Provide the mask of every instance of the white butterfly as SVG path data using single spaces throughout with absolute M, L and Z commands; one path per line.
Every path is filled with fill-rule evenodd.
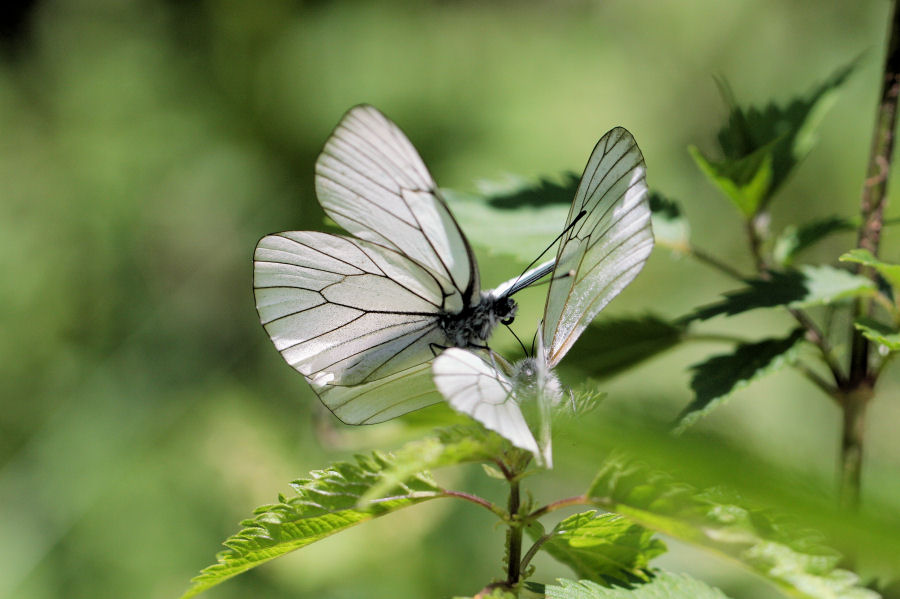
M 552 371 L 592 320 L 641 270 L 654 246 L 643 157 L 631 134 L 623 128 L 615 128 L 605 134 L 594 148 L 579 184 L 559 247 L 537 340 L 537 354 L 511 366 L 498 356 L 455 348 L 448 349 L 435 359 L 432 368 L 436 385 L 452 407 L 475 418 L 487 428 L 497 432 L 518 447 L 531 452 L 547 467 L 553 466 L 549 435 L 549 407 L 561 399 L 563 393 L 557 377 Z M 527 423 L 520 405 L 535 402 L 540 427 L 539 444 Z
M 326 143 L 316 163 L 316 192 L 324 212 L 353 236 L 341 236 L 318 232 L 286 232 L 263 237 L 254 254 L 254 286 L 257 310 L 268 335 L 287 362 L 304 375 L 325 405 L 344 423 L 355 424 L 380 422 L 441 400 L 430 379 L 429 362 L 442 347 L 483 347 L 497 323 L 512 321 L 517 307 L 510 295 L 549 272 L 552 260 L 494 291 L 482 292 L 475 256 L 416 150 L 398 127 L 372 106 L 360 105 L 346 113 Z

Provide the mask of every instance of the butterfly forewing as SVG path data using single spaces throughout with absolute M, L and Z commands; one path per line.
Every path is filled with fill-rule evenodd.
M 327 142 L 316 164 L 316 189 L 320 203 L 327 214 L 349 232 L 358 237 L 404 254 L 435 275 L 447 294 L 457 290 L 468 301 L 479 296 L 478 272 L 470 247 L 443 200 L 438 194 L 436 185 L 415 149 L 399 128 L 372 106 L 356 106 L 345 115 Z
M 557 364 L 591 321 L 637 275 L 652 250 L 653 242 L 643 157 L 631 134 L 623 128 L 615 128 L 603 136 L 595 147 L 586 167 L 566 223 L 571 224 L 578 214 L 585 213 L 563 237 L 557 255 L 557 264 L 549 288 L 542 331 L 550 368 Z
M 316 384 L 354 385 L 378 379 L 427 361 L 432 357 L 431 344 L 443 344 L 445 338 L 438 326 L 438 318 L 448 301 L 460 306 L 459 296 L 444 299 L 441 287 L 427 271 L 403 256 L 363 241 L 318 232 L 291 232 L 262 238 L 255 253 L 254 287 L 260 319 L 273 342 L 287 362 Z

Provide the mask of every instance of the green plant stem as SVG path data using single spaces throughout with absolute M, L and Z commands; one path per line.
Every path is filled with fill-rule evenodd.
M 890 28 L 883 72 L 882 87 L 865 180 L 861 196 L 861 223 L 858 235 L 857 246 L 878 255 L 889 176 L 892 162 L 898 102 L 900 95 L 900 16 L 896 0 L 892 0 Z M 846 509 L 856 509 L 859 504 L 864 436 L 864 420 L 867 406 L 872 397 L 876 375 L 871 371 L 869 362 L 870 344 L 860 331 L 853 327 L 852 334 L 849 380 L 842 398 L 843 422 L 839 484 L 840 504 Z M 871 300 L 860 301 L 856 303 L 858 315 L 868 316 L 874 307 Z M 861 269 L 858 265 L 857 272 L 864 272 L 873 279 L 877 276 L 872 269 Z
M 520 567 L 520 571 L 525 571 L 533 558 L 536 556 L 541 546 L 549 540 L 553 536 L 552 533 L 548 533 L 541 536 L 528 550 L 522 560 Z
M 710 266 L 732 278 L 742 282 L 747 278 L 736 269 L 694 245 L 689 245 L 687 249 L 687 253 L 694 258 Z
M 482 507 L 503 518 L 507 518 L 507 514 L 503 509 L 484 499 L 478 496 L 463 492 L 443 489 L 440 493 L 441 496 L 458 498 L 473 503 Z
M 521 560 L 523 525 L 521 521 L 517 516 L 520 508 L 520 493 L 519 482 L 516 478 L 509 481 L 510 487 L 510 491 L 508 503 L 508 511 L 510 519 L 509 529 L 507 535 L 507 549 L 508 559 L 507 584 L 511 589 L 518 583 L 521 572 L 520 568 Z
M 589 498 L 585 495 L 580 495 L 578 496 L 570 497 L 553 502 L 535 510 L 526 517 L 526 520 L 531 521 L 539 518 L 555 510 L 575 505 L 590 504 Z
M 842 396 L 839 388 L 833 385 L 824 379 L 806 365 L 801 363 L 798 363 L 793 366 L 804 375 L 809 380 L 818 387 L 825 393 L 833 399 L 840 405 L 842 400 Z
M 765 272 L 767 267 L 765 260 L 762 253 L 762 239 L 759 233 L 759 229 L 760 215 L 756 215 L 745 221 L 745 230 L 756 270 L 761 273 Z

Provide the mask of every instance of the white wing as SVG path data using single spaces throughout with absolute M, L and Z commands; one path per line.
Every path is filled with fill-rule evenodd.
M 436 185 L 415 149 L 400 129 L 374 107 L 363 105 L 349 109 L 326 143 L 316 165 L 316 190 L 320 204 L 330 217 L 355 236 L 406 255 L 437 277 L 446 295 L 461 295 L 461 299 L 453 299 L 449 310 L 458 311 L 479 298 L 479 276 L 471 248 L 445 203 L 438 193 Z
M 433 361 L 432 370 L 435 384 L 443 396 L 454 409 L 470 416 L 489 429 L 498 433 L 517 447 L 531 452 L 540 460 L 541 454 L 536 441 L 527 424 L 514 395 L 512 381 L 475 353 L 458 348 L 449 348 L 442 353 Z
M 440 285 L 432 274 L 402 255 L 366 242 L 318 232 L 287 232 L 262 238 L 254 255 L 254 286 L 257 309 L 262 323 L 276 347 L 288 363 L 304 375 L 318 391 L 327 384 L 352 385 L 370 382 L 430 360 L 433 355 L 431 344 L 446 345 L 447 340 L 437 321 L 447 302 Z
M 591 321 L 641 270 L 653 247 L 653 242 L 643 156 L 631 134 L 623 128 L 617 127 L 605 134 L 596 145 L 588 161 L 567 220 L 570 225 L 583 210 L 586 214 L 563 236 L 557 255 L 557 265 L 550 283 L 545 309 L 542 336 L 548 352 L 548 366 L 553 367 L 557 364 Z
M 325 385 L 313 387 L 324 404 L 345 424 L 372 424 L 388 420 L 404 414 L 436 403 L 443 399 L 432 381 L 431 364 L 426 362 L 375 381 L 353 386 Z

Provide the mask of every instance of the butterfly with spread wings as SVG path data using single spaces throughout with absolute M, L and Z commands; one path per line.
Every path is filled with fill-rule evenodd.
M 347 112 L 327 141 L 316 163 L 316 193 L 324 212 L 351 235 L 347 236 L 308 231 L 278 233 L 261 238 L 254 255 L 254 287 L 257 310 L 264 328 L 283 358 L 306 378 L 325 405 L 343 422 L 353 424 L 380 422 L 442 400 L 430 380 L 430 360 L 444 347 L 484 347 L 496 324 L 512 322 L 517 307 L 510 295 L 549 272 L 552 260 L 492 292 L 482 291 L 474 253 L 417 152 L 402 131 L 374 107 L 360 104 Z
M 626 129 L 618 127 L 606 133 L 594 148 L 579 184 L 557 252 L 537 341 L 536 355 L 511 365 L 495 354 L 450 347 L 432 363 L 435 383 L 452 407 L 471 416 L 518 447 L 531 452 L 547 467 L 553 466 L 549 434 L 549 410 L 564 394 L 553 370 L 596 315 L 638 275 L 654 245 L 643 157 L 634 139 Z M 537 441 L 519 406 L 531 402 L 536 403 L 540 432 Z

